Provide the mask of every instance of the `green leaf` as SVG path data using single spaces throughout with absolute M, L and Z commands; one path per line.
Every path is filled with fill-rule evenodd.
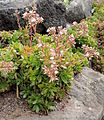
M 55 110 L 55 106 L 48 105 L 48 109 L 51 110 Z
M 27 96 L 27 93 L 26 92 L 23 96 L 24 100 Z
M 38 105 L 34 105 L 33 109 L 37 114 L 39 111 L 39 106 Z

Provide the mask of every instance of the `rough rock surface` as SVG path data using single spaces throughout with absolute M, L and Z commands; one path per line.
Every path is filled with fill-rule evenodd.
M 65 15 L 66 11 L 64 10 L 66 10 L 65 6 L 62 1 L 58 2 L 53 0 L 11 0 L 11 3 L 10 0 L 3 0 L 1 1 L 0 2 L 0 30 L 8 30 L 17 29 L 18 27 L 16 18 L 14 14 L 16 9 L 18 9 L 20 13 L 19 16 L 21 25 L 24 26 L 25 23 L 24 22 L 22 18 L 22 14 L 24 13 L 26 7 L 29 7 L 30 8 L 33 3 L 36 3 L 37 7 L 37 11 L 41 17 L 42 16 L 44 19 L 44 20 L 43 24 L 38 26 L 39 27 L 38 31 L 41 32 L 46 28 L 47 29 L 48 27 L 55 26 L 61 26 L 59 25 L 65 26 L 66 22 Z
M 22 14 L 24 13 L 26 6 L 30 6 L 33 0 L 13 0 L 9 1 L 11 0 L 5 0 L 7 1 L 3 0 L 1 1 L 0 2 L 0 31 L 3 30 L 10 30 L 17 29 L 18 28 L 17 21 L 17 20 L 14 13 L 16 12 L 14 11 L 18 9 L 20 13 L 19 14 L 20 23 L 23 27 L 25 23 L 24 22 L 22 18 Z
M 22 113 L 21 116 L 17 117 L 16 117 L 13 119 L 11 118 L 7 120 L 104 120 L 103 116 L 104 110 L 104 75 L 100 74 L 101 73 L 96 72 L 89 68 L 84 68 L 80 74 L 76 76 L 74 80 L 72 82 L 72 87 L 70 91 L 70 94 L 64 98 L 63 102 L 60 104 L 58 103 L 56 107 L 56 110 L 51 112 L 48 116 L 41 116 L 34 114 L 28 114 Z M 63 110 L 61 109 L 60 111 L 60 106 L 63 104 L 65 104 L 66 108 L 65 106 Z
M 42 16 L 44 20 L 43 24 L 46 28 L 46 29 L 50 27 L 57 26 L 55 27 L 61 26 L 65 26 L 66 24 L 66 20 L 65 18 L 66 10 L 65 6 L 62 1 L 61 3 L 61 0 L 57 1 L 58 0 L 54 1 L 56 0 L 39 0 L 41 1 L 37 2 L 37 12 L 38 12 L 40 16 Z
M 81 74 L 80 73 L 73 82 L 72 84 L 72 88 L 70 92 L 71 92 L 71 96 L 77 98 L 77 100 L 82 102 L 84 105 L 85 106 L 87 107 L 88 111 L 89 112 L 84 112 L 83 114 L 81 117 L 85 120 L 101 120 L 102 117 L 104 112 L 104 75 L 103 75 L 92 70 L 88 68 L 84 68 Z M 81 120 L 83 119 L 77 119 L 80 120 Z M 84 116 L 84 118 L 82 117 L 83 116 Z M 76 120 L 78 120 L 76 119 L 74 119 Z
M 68 9 L 67 7 L 66 18 L 67 22 L 71 23 L 75 21 L 80 22 L 81 19 L 82 21 L 82 19 L 92 15 L 92 0 L 70 0 L 72 1 L 68 0 L 70 1 L 69 4 Z

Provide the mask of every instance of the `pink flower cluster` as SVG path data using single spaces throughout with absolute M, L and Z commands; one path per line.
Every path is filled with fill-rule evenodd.
M 52 59 L 51 61 L 52 63 L 50 67 L 48 67 L 45 65 L 43 66 L 44 74 L 47 74 L 50 79 L 50 83 L 51 82 L 55 80 L 58 80 L 57 76 L 58 72 L 58 67 L 56 63 L 57 62 L 52 62 Z
M 40 15 L 35 12 L 37 11 L 32 10 L 28 12 L 25 12 L 23 15 L 23 17 L 24 19 L 28 20 L 29 24 L 32 26 L 34 26 L 38 24 L 43 22 L 43 18 L 39 16 Z
M 1 63 L 0 61 L 0 72 L 2 72 L 2 71 L 7 73 L 13 71 L 14 70 L 13 66 L 13 62 L 6 62 L 2 61 Z
M 40 15 L 36 13 L 36 10 L 33 10 L 26 12 L 23 14 L 23 18 L 27 20 L 28 20 L 30 33 L 31 37 L 30 38 L 30 46 L 32 46 L 32 45 L 33 35 L 32 37 L 33 33 L 33 29 L 34 31 L 34 37 L 36 34 L 36 28 L 37 24 L 39 24 L 43 22 L 43 18 L 39 16 Z
M 77 22 L 73 22 L 73 25 L 77 28 L 78 34 L 77 32 L 76 37 L 81 36 L 88 35 L 88 26 L 87 22 L 82 22 L 78 24 Z
M 50 34 L 48 35 L 52 35 L 56 34 L 56 28 L 54 27 L 49 27 L 47 30 L 47 32 Z
M 43 62 L 43 66 L 44 74 L 47 74 L 50 79 L 50 83 L 51 82 L 55 80 L 58 80 L 57 76 L 59 69 L 59 67 L 63 69 L 67 69 L 68 62 L 66 62 L 65 57 L 69 55 L 66 54 L 69 53 L 68 51 L 71 47 L 72 46 L 75 44 L 75 39 L 73 35 L 71 34 L 72 35 L 67 35 L 67 31 L 64 27 L 64 30 L 61 25 L 59 28 L 58 26 L 58 32 L 56 35 L 56 28 L 54 27 L 49 28 L 47 31 L 49 34 L 49 35 L 53 35 L 51 37 L 53 44 L 55 44 L 55 47 L 52 47 L 52 44 L 44 43 L 40 40 L 37 40 L 38 44 L 37 43 L 38 48 L 42 49 L 41 50 L 41 54 L 42 58 L 41 61 Z
M 41 49 L 41 53 L 40 53 L 42 58 L 41 59 L 42 63 L 43 61 L 43 66 L 44 74 L 47 74 L 50 79 L 50 82 L 55 81 L 53 80 L 58 80 L 57 75 L 58 71 L 58 67 L 55 56 L 56 56 L 56 52 L 55 49 L 52 48 L 49 44 L 45 43 L 40 40 L 36 40 L 38 41 L 37 47 Z M 47 52 L 44 51 L 47 49 Z
M 94 48 L 83 45 L 83 48 L 85 52 L 85 56 L 90 60 L 94 57 L 98 58 L 99 56 L 99 52 L 96 52 L 96 50 Z
M 31 10 L 33 11 L 26 12 L 23 14 L 23 18 L 27 20 L 28 20 L 30 27 L 29 25 L 31 32 L 30 43 L 31 43 L 30 45 L 32 46 L 32 38 L 33 40 L 32 31 L 33 28 L 34 32 L 34 36 L 35 36 L 38 43 L 37 46 L 40 50 L 41 58 L 42 63 L 43 61 L 43 66 L 44 74 L 47 74 L 50 79 L 50 83 L 51 82 L 58 79 L 57 76 L 59 67 L 61 67 L 63 69 L 67 69 L 66 64 L 68 64 L 68 62 L 66 63 L 65 59 L 65 55 L 68 56 L 67 53 L 69 53 L 68 50 L 72 47 L 70 46 L 74 46 L 75 42 L 75 39 L 73 35 L 71 34 L 72 35 L 67 35 L 67 31 L 66 28 L 62 28 L 62 26 L 59 26 L 57 31 L 55 27 L 50 27 L 47 31 L 49 36 L 50 34 L 51 36 L 51 43 L 52 41 L 55 47 L 52 46 L 52 44 L 45 43 L 38 39 L 38 38 L 35 33 L 36 33 L 36 25 L 43 22 L 43 18 L 39 16 L 36 12 L 37 11 Z

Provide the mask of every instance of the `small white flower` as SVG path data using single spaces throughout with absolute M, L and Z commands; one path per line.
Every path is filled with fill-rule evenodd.
M 60 31 L 60 35 L 63 35 L 63 33 L 64 32 Z
M 39 49 L 41 46 L 42 48 L 42 44 L 40 43 L 37 45 Z
M 96 52 L 96 55 L 99 56 L 99 52 Z
M 52 64 L 56 65 L 56 62 L 52 62 Z
M 44 19 L 41 17 L 40 16 L 40 20 L 43 22 Z
M 24 18 L 26 17 L 28 13 L 26 11 L 23 15 L 23 19 Z
M 63 50 L 61 50 L 60 53 L 63 54 Z
M 86 45 L 83 45 L 83 47 L 86 47 Z
M 65 28 L 59 31 L 60 36 L 61 35 L 66 35 L 67 31 L 67 29 Z
M 55 71 L 55 74 L 58 74 L 58 71 Z
M 50 57 L 50 60 L 54 60 L 54 57 Z
M 51 48 L 50 51 L 53 52 L 54 52 L 54 49 Z
M 71 37 L 74 38 L 74 36 L 75 35 L 71 34 Z
M 89 53 L 87 51 L 86 56 L 87 57 L 89 57 Z
M 52 63 L 51 68 L 54 68 L 54 65 Z
M 64 57 L 62 60 L 65 61 Z
M 33 11 L 29 11 L 29 13 L 33 13 Z
M 75 21 L 74 20 L 73 25 L 77 25 L 77 22 Z
M 36 20 L 35 18 L 31 18 L 31 20 L 32 23 L 37 21 Z
M 62 68 L 67 69 L 67 67 L 63 65 L 61 65 Z
M 49 34 L 53 34 L 56 33 L 56 28 L 54 27 L 49 27 L 47 30 L 47 31 Z

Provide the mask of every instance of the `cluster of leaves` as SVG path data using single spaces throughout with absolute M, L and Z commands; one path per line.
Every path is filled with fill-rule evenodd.
M 54 108 L 53 106 L 54 104 L 54 100 L 61 100 L 70 88 L 71 84 L 71 80 L 76 72 L 80 72 L 83 66 L 84 66 L 87 64 L 87 60 L 84 56 L 84 55 L 80 53 L 76 53 L 74 54 L 69 51 L 68 50 L 68 55 L 70 55 L 70 57 L 64 57 L 70 61 L 70 65 L 66 68 L 58 67 L 58 71 L 57 76 L 58 80 L 50 81 L 48 74 L 45 74 L 44 71 L 43 66 L 44 68 L 44 64 L 47 65 L 48 68 L 50 68 L 50 64 L 48 64 L 49 60 L 50 56 L 45 56 L 45 58 L 43 58 L 40 52 L 42 52 L 41 49 L 38 48 L 38 44 L 33 46 L 24 45 L 17 41 L 18 42 L 13 42 L 7 47 L 0 49 L 0 61 L 5 61 L 5 63 L 9 63 L 12 61 L 13 65 L 13 71 L 8 72 L 4 70 L 1 70 L 0 73 L 0 78 L 1 76 L 0 82 L 0 86 L 2 86 L 1 92 L 3 92 L 9 87 L 13 85 L 18 85 L 21 92 L 21 95 L 28 100 L 29 106 L 33 108 L 33 110 L 37 112 L 42 111 L 43 111 L 46 113 Z M 47 52 L 47 49 L 50 49 L 45 47 L 43 52 Z M 41 59 L 46 60 L 48 60 L 48 61 L 44 63 Z M 9 68 L 10 70 L 10 66 L 7 64 L 7 68 Z M 4 84 L 5 82 L 5 86 L 1 85 Z M 2 64 L 1 67 L 2 68 L 3 68 Z
M 97 48 L 99 53 L 100 53 L 100 58 L 96 60 L 93 61 L 93 67 L 94 69 L 99 71 L 103 73 L 104 75 L 104 21 L 99 21 L 99 24 L 98 22 L 94 23 L 94 25 L 96 29 L 95 34 L 96 32 L 95 36 L 97 40 L 98 44 Z M 96 64 L 97 62 L 97 66 Z M 104 15 L 104 12 L 103 13 Z
M 97 3 L 93 4 L 94 8 L 94 15 L 90 18 L 87 19 L 88 25 L 89 23 L 89 28 L 90 36 L 94 38 L 95 40 L 96 38 L 97 46 L 95 46 L 95 48 L 99 53 L 99 57 L 97 58 L 92 59 L 92 65 L 93 69 L 99 71 L 104 74 L 104 2 L 102 2 L 98 4 Z
M 93 9 L 94 11 L 93 16 L 90 17 L 81 21 L 79 24 L 75 22 L 73 24 L 72 28 L 68 30 L 68 34 L 72 34 L 72 32 L 75 37 L 75 40 L 76 44 L 74 48 L 73 47 L 73 52 L 79 51 L 80 52 L 85 54 L 86 52 L 86 57 L 88 57 L 88 59 L 89 59 L 91 63 L 91 67 L 95 70 L 100 71 L 102 73 L 104 73 L 104 2 L 100 2 L 102 3 L 94 3 L 93 5 Z M 83 49 L 83 48 L 87 48 L 88 49 Z M 92 53 L 93 51 L 93 55 Z M 91 60 L 90 58 L 91 56 Z
M 28 21 L 28 25 L 24 28 L 20 28 L 20 30 L 14 31 L 8 31 L 10 32 L 4 31 L 0 32 L 0 38 L 1 36 L 0 45 L 0 92 L 3 92 L 12 86 L 17 86 L 18 89 L 23 97 L 23 98 L 27 99 L 29 106 L 37 113 L 41 111 L 45 112 L 47 114 L 49 110 L 54 110 L 54 104 L 56 100 L 61 101 L 65 95 L 70 89 L 71 85 L 71 81 L 75 75 L 81 71 L 83 66 L 88 66 L 88 60 L 95 64 L 99 62 L 101 67 L 103 59 L 102 47 L 102 43 L 104 36 L 99 38 L 98 34 L 103 35 L 103 28 L 102 17 L 104 13 L 103 9 L 104 5 L 95 4 L 94 7 L 95 12 L 93 17 L 84 20 L 79 24 L 74 21 L 72 28 L 68 30 L 61 28 L 63 27 L 58 27 L 58 30 L 54 27 L 47 29 L 48 35 L 41 35 L 36 33 L 36 28 L 37 24 L 42 22 L 43 20 L 34 10 L 25 13 L 23 17 Z M 95 23 L 99 23 L 99 27 L 95 24 Z M 99 29 L 100 26 L 100 31 Z
M 1 62 L 0 67 L 0 92 L 4 92 L 9 87 L 14 86 L 12 85 L 17 86 L 18 89 L 23 97 L 23 98 L 27 99 L 28 103 L 31 108 L 38 113 L 38 112 L 42 111 L 46 113 L 50 110 L 54 110 L 54 104 L 55 100 L 59 100 L 59 102 L 70 89 L 71 85 L 71 81 L 73 78 L 75 74 L 79 73 L 82 69 L 82 67 L 87 65 L 88 62 L 86 57 L 81 53 L 79 52 L 73 53 L 72 51 L 72 47 L 74 47 L 75 41 L 74 42 L 74 37 L 72 34 L 68 35 L 66 29 L 62 29 L 62 27 L 58 27 L 58 33 L 57 35 L 55 27 L 50 28 L 46 31 L 50 33 L 47 35 L 40 35 L 36 33 L 36 24 L 42 22 L 43 19 L 39 17 L 39 16 L 35 11 L 31 11 L 24 14 L 24 18 L 28 20 L 29 22 L 28 27 L 27 25 L 25 29 L 20 28 L 20 30 L 16 31 L 8 32 L 4 31 L 0 33 L 1 38 L 0 61 Z M 32 30 L 34 30 L 34 33 L 32 33 Z

